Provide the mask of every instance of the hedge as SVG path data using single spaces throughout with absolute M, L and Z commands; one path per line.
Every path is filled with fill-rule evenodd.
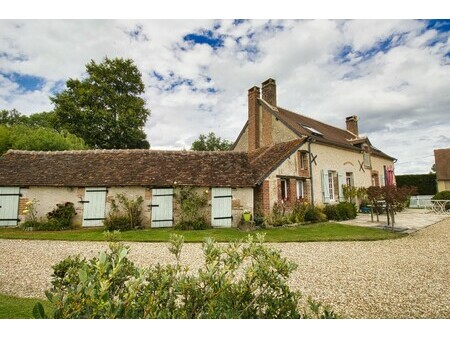
M 435 195 L 437 191 L 436 180 L 436 174 L 420 174 L 418 175 L 396 175 L 396 182 L 398 187 L 413 186 L 417 187 L 417 195 Z

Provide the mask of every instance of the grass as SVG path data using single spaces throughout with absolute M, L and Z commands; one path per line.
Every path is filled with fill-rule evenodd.
M 51 305 L 49 301 L 45 300 L 30 298 L 20 298 L 12 296 L 0 294 L 0 319 L 27 319 L 34 318 L 32 312 L 33 308 L 38 300 L 43 305 L 46 313 L 52 313 L 52 309 Z
M 258 230 L 250 233 L 254 234 L 261 232 L 266 233 L 266 242 L 302 242 L 325 241 L 359 241 L 392 239 L 405 236 L 405 234 L 393 233 L 385 230 L 327 222 L 322 223 L 291 227 L 282 227 Z M 169 240 L 170 235 L 175 233 L 183 235 L 186 242 L 203 242 L 206 237 L 212 237 L 218 242 L 225 242 L 245 238 L 249 233 L 237 230 L 233 228 L 185 231 L 175 230 L 171 228 L 161 228 L 157 229 L 135 230 L 122 232 L 119 240 L 135 242 L 165 242 Z M 0 230 L 0 238 L 12 239 L 49 240 L 82 241 L 105 241 L 104 233 L 105 228 L 98 228 L 82 229 L 59 231 L 26 231 L 16 228 L 4 228 Z

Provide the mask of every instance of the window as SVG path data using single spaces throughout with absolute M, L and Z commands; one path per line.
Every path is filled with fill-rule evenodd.
M 350 187 L 350 186 L 354 186 L 353 179 L 353 173 L 351 172 L 346 172 L 346 185 Z
M 308 154 L 305 152 L 300 152 L 300 167 L 303 171 L 304 170 L 308 169 Z
M 333 171 L 329 171 L 328 174 L 328 184 L 330 200 L 334 200 L 334 173 Z
M 302 180 L 297 180 L 297 199 L 301 199 L 304 198 L 304 181 Z
M 287 200 L 288 192 L 288 186 L 287 181 L 286 179 L 282 179 L 281 182 L 281 199 L 283 200 Z

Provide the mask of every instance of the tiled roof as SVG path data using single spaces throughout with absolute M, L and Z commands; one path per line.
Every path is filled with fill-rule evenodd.
M 0 158 L 0 185 L 25 186 L 138 186 L 173 186 L 175 181 L 179 185 L 210 186 L 229 186 L 238 187 L 254 185 L 254 180 L 247 154 L 242 152 L 210 152 L 176 151 L 138 150 L 100 150 L 43 152 L 37 151 L 24 151 L 10 150 Z
M 0 157 L 0 186 L 68 186 L 73 187 L 82 186 L 146 186 L 161 187 L 178 185 L 209 186 L 249 187 L 253 186 L 272 171 L 303 142 L 299 140 L 277 144 L 271 147 L 262 148 L 254 153 L 227 151 L 204 152 L 190 151 L 127 150 L 98 150 L 58 151 L 50 152 L 10 150 L 4 155 Z
M 367 142 L 370 146 L 370 143 L 366 137 L 359 138 L 354 134 L 346 130 L 335 127 L 303 115 L 298 114 L 280 107 L 273 107 L 263 100 L 260 99 L 260 103 L 264 105 L 267 108 L 281 121 L 290 129 L 299 136 L 313 136 L 318 143 L 324 143 L 359 151 L 361 150 L 360 143 Z M 391 159 L 395 159 L 372 146 L 371 145 L 372 154 Z M 315 133 L 316 131 L 320 133 Z
M 447 149 L 435 149 L 434 152 L 436 168 L 436 175 L 438 180 L 450 180 L 450 148 L 445 148 Z
M 254 171 L 254 175 L 256 180 L 256 183 L 260 183 L 288 157 L 297 150 L 300 146 L 306 139 L 306 138 L 297 139 L 292 141 L 281 143 L 276 144 L 270 147 L 263 147 L 256 150 L 256 151 L 249 154 L 249 159 Z

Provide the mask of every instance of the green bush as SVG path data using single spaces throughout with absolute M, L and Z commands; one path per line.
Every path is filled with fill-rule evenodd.
M 440 192 L 438 192 L 434 197 L 433 195 L 432 200 L 450 200 L 450 191 L 442 191 Z M 445 205 L 445 209 L 448 210 L 450 209 L 450 203 L 448 203 Z
M 27 203 L 27 207 L 26 212 L 27 216 L 27 220 L 21 224 L 21 228 L 24 229 L 33 228 L 33 230 L 42 231 L 56 231 L 63 230 L 71 228 L 71 222 L 76 213 L 73 203 L 69 202 L 58 204 L 56 206 L 51 212 L 47 213 L 47 219 L 37 219 L 37 212 L 36 208 L 38 204 L 38 200 L 34 200 Z
M 207 239 L 203 245 L 204 264 L 195 274 L 180 263 L 180 256 L 183 243 L 183 236 L 172 235 L 169 250 L 176 258 L 176 263 L 168 265 L 157 264 L 146 269 L 137 268 L 127 257 L 129 249 L 118 243 L 110 243 L 110 253 L 101 252 L 98 257 L 88 261 L 77 256 L 68 258 L 53 267 L 52 289 L 45 294 L 54 307 L 54 311 L 50 316 L 54 318 L 310 318 L 336 318 L 336 315 L 319 304 L 309 299 L 307 310 L 300 310 L 299 301 L 301 297 L 299 292 L 291 290 L 287 282 L 297 265 L 280 256 L 280 251 L 263 245 L 263 235 L 256 236 L 256 242 L 250 235 L 245 243 L 236 242 L 218 246 L 212 239 Z M 37 303 L 34 312 L 36 318 L 48 317 L 41 304 Z
M 321 208 L 316 206 L 315 207 L 311 206 L 309 206 L 305 214 L 305 221 L 311 222 L 314 223 L 323 222 L 327 221 L 327 217 L 323 212 Z
M 340 221 L 343 220 L 347 220 L 356 218 L 357 212 L 356 206 L 352 203 L 346 202 L 341 202 L 337 204 L 329 204 L 324 208 L 324 212 L 328 219 L 329 220 L 336 220 Z
M 143 200 L 142 196 L 138 196 L 134 199 L 129 198 L 126 194 L 117 194 L 115 198 L 111 202 L 111 210 L 106 218 L 103 223 L 107 230 L 112 231 L 116 230 L 120 231 L 124 231 L 134 229 L 140 229 L 144 227 L 142 215 L 142 208 Z
M 130 221 L 128 216 L 126 215 L 121 214 L 111 213 L 104 219 L 103 223 L 105 227 L 108 231 L 125 231 L 130 230 L 132 229 Z
M 450 200 L 450 191 L 443 191 L 439 192 L 432 197 L 432 200 Z
M 206 193 L 201 194 L 197 193 L 193 187 L 182 187 L 177 195 L 175 196 L 180 206 L 180 219 L 175 226 L 175 229 L 180 230 L 202 230 L 206 229 L 211 228 L 210 224 L 207 220 L 203 209 L 207 204 L 207 200 Z
M 289 216 L 289 220 L 293 223 L 303 223 L 305 220 L 305 216 L 307 211 L 310 206 L 308 203 L 302 202 L 297 201 L 292 207 Z

